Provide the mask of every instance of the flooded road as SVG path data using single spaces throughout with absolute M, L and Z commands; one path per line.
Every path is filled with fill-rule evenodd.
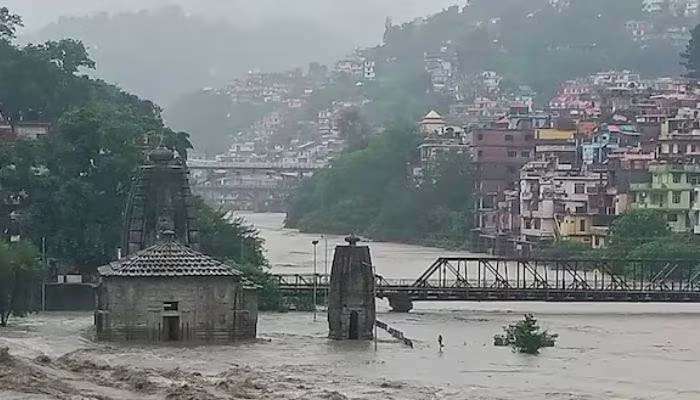
M 700 305 L 645 304 L 444 303 L 418 303 L 411 314 L 389 313 L 388 305 L 380 301 L 378 318 L 403 331 L 417 346 L 410 350 L 380 332 L 377 352 L 372 342 L 340 342 L 328 341 L 326 315 L 320 312 L 315 322 L 311 313 L 262 313 L 258 328 L 260 341 L 229 346 L 176 347 L 93 343 L 87 339 L 92 321 L 90 313 L 43 314 L 25 319 L 11 319 L 11 326 L 0 332 L 0 347 L 9 345 L 10 353 L 30 360 L 43 352 L 54 359 L 68 353 L 79 351 L 49 372 L 54 381 L 71 381 L 79 394 L 89 391 L 102 399 L 200 399 L 403 400 L 700 400 L 700 334 Z M 319 237 L 281 228 L 283 215 L 244 215 L 264 235 L 274 273 L 312 272 L 313 268 L 313 249 L 310 242 Z M 534 312 L 543 327 L 561 335 L 556 347 L 535 356 L 515 354 L 508 349 L 493 347 L 493 335 L 501 332 L 502 327 L 521 318 L 524 312 Z M 417 277 L 444 250 L 386 243 L 369 243 L 378 272 L 392 278 Z M 143 387 L 143 376 L 167 389 L 134 395 L 134 381 Z M 102 375 L 80 370 L 85 356 L 92 362 L 114 366 L 113 370 L 97 368 Z M 34 399 L 10 391 L 2 392 L 2 365 L 0 361 L 0 399 Z M 324 240 L 318 246 L 318 272 L 323 270 Z M 446 351 L 439 353 L 436 340 L 438 335 L 445 337 Z M 343 238 L 329 237 L 329 250 Z M 111 375 L 128 378 L 115 386 Z M 49 396 L 37 398 L 82 398 Z

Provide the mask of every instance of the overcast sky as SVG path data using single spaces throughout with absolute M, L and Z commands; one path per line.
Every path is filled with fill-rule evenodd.
M 239 24 L 257 24 L 269 20 L 278 20 L 284 18 L 302 18 L 342 27 L 356 34 L 359 44 L 366 44 L 370 40 L 376 43 L 381 36 L 384 18 L 390 16 L 397 22 L 407 20 L 432 13 L 453 4 L 462 4 L 466 0 L 0 0 L 0 5 L 6 5 L 15 12 L 23 16 L 27 31 L 37 30 L 61 16 L 92 14 L 105 11 L 109 12 L 132 11 L 174 4 L 179 4 L 189 12 L 216 18 L 225 18 Z

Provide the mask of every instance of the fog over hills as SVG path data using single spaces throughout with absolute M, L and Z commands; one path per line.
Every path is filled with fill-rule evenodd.
M 434 12 L 452 4 L 465 2 L 457 0 L 360 0 L 351 2 L 334 0 L 110 0 L 6 0 L 2 3 L 24 17 L 26 27 L 22 31 L 21 41 L 40 41 L 73 36 L 85 42 L 98 65 L 96 75 L 163 104 L 169 103 L 180 95 L 205 86 L 220 86 L 248 70 L 255 68 L 270 71 L 306 65 L 310 61 L 331 62 L 357 46 L 380 44 L 386 17 L 392 17 L 395 22 L 408 20 Z

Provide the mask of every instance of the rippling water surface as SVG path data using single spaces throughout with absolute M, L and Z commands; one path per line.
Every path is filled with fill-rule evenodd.
M 275 338 L 269 348 L 259 348 L 263 359 L 304 362 L 319 365 L 318 373 L 322 375 L 328 367 L 349 375 L 370 378 L 377 377 L 418 382 L 447 388 L 445 394 L 455 398 L 536 399 L 700 399 L 700 334 L 700 304 L 600 304 L 490 303 L 418 303 L 411 314 L 391 314 L 386 304 L 381 304 L 379 317 L 418 341 L 417 349 L 408 350 L 383 337 L 376 354 L 371 344 L 362 343 L 350 344 L 329 342 L 323 339 L 328 332 L 324 314 L 314 323 L 310 314 L 263 314 L 260 325 L 262 334 Z M 259 229 L 266 242 L 274 273 L 301 273 L 313 271 L 313 248 L 311 241 L 320 237 L 282 228 L 283 214 L 245 214 L 244 218 Z M 439 256 L 469 254 L 424 247 L 389 243 L 369 243 L 378 273 L 391 278 L 415 278 Z M 492 337 L 505 325 L 520 318 L 524 312 L 534 312 L 544 327 L 561 335 L 557 348 L 545 350 L 537 357 L 514 354 L 510 350 L 492 347 Z M 321 273 L 325 266 L 325 241 L 321 238 L 317 250 L 317 268 Z M 328 236 L 328 258 L 332 259 L 333 245 L 343 242 L 341 236 Z M 448 346 L 442 354 L 437 351 L 436 338 L 440 333 L 445 337 Z
M 411 314 L 390 313 L 387 303 L 379 302 L 379 318 L 414 339 L 416 346 L 411 350 L 381 333 L 375 352 L 373 342 L 338 342 L 327 340 L 326 314 L 319 313 L 315 322 L 311 313 L 261 313 L 259 324 L 259 342 L 227 346 L 157 346 L 122 344 L 96 344 L 84 338 L 93 321 L 90 313 L 45 313 L 25 319 L 12 319 L 10 328 L 0 329 L 0 346 L 9 346 L 12 354 L 32 358 L 43 352 L 54 358 L 77 349 L 88 349 L 88 355 L 111 365 L 123 365 L 139 371 L 161 371 L 178 368 L 211 376 L 230 370 L 238 365 L 252 367 L 262 388 L 274 394 L 249 397 L 254 399 L 461 400 L 700 400 L 700 305 L 676 304 L 430 303 L 418 303 Z M 246 214 L 245 218 L 257 227 L 267 241 L 268 255 L 275 273 L 305 273 L 313 270 L 313 250 L 311 242 L 319 237 L 282 228 L 283 214 Z M 521 355 L 492 345 L 493 335 L 499 333 L 504 325 L 517 320 L 526 312 L 533 312 L 545 328 L 560 335 L 557 346 L 536 356 Z M 415 278 L 438 257 L 447 253 L 438 249 L 387 243 L 369 243 L 379 273 L 392 278 Z M 324 271 L 325 243 L 322 239 L 317 254 L 319 272 Z M 436 339 L 441 334 L 447 345 L 443 353 L 438 352 Z M 342 237 L 328 237 L 330 259 L 332 248 Z M 0 400 L 9 396 L 0 389 Z

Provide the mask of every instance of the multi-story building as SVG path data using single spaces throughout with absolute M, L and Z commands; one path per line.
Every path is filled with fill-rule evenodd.
M 472 157 L 475 168 L 476 211 L 475 220 L 475 226 L 479 235 L 491 235 L 503 229 L 499 225 L 498 216 L 499 203 L 506 201 L 505 194 L 509 191 L 513 191 L 517 189 L 520 168 L 534 157 L 534 131 L 530 129 L 519 130 L 498 128 L 489 128 L 487 129 L 475 129 L 468 133 L 467 142 L 471 144 Z
M 573 169 L 579 165 L 579 159 L 576 136 L 576 130 L 570 130 L 549 128 L 547 129 L 537 129 L 535 132 L 535 141 L 536 143 L 534 160 L 547 161 L 554 159 L 558 160 L 558 164 L 567 164 Z
M 520 212 L 521 216 L 520 231 L 522 241 L 532 243 L 565 239 L 578 241 L 596 247 L 601 246 L 595 237 L 603 237 L 601 230 L 593 227 L 605 227 L 614 214 L 613 202 L 615 193 L 608 183 L 608 176 L 606 172 L 589 172 L 572 171 L 568 165 L 561 165 L 554 161 L 534 161 L 525 165 L 521 170 L 520 185 Z
M 677 162 L 683 162 L 696 164 L 700 163 L 700 119 L 696 112 L 692 117 L 682 118 L 675 118 L 665 121 L 661 126 L 661 133 L 658 140 L 658 144 L 657 155 L 659 159 Z
M 653 209 L 661 211 L 666 215 L 670 229 L 675 232 L 700 234 L 700 164 L 674 164 L 666 162 L 658 162 L 649 166 L 649 181 L 630 185 L 630 190 L 633 196 L 632 209 Z

